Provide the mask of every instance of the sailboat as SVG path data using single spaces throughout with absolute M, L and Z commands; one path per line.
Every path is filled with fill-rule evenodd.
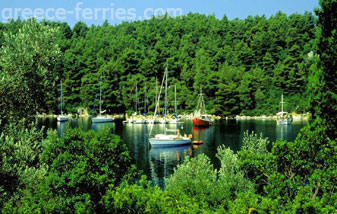
M 62 81 L 61 79 L 61 83 L 60 86 L 61 84 L 60 91 L 60 115 L 57 117 L 57 121 L 61 122 L 65 122 L 68 121 L 68 116 L 64 115 L 63 112 L 62 106 L 63 102 L 61 101 L 63 101 L 62 97 L 63 99 L 62 88 Z
M 154 124 L 159 122 L 157 115 L 154 115 L 152 118 L 152 116 L 147 119 L 147 124 Z M 156 100 L 158 96 L 158 83 L 157 78 L 156 76 L 155 85 L 155 91 L 156 89 L 154 103 L 156 103 Z
M 281 112 L 278 112 L 277 114 L 277 118 L 276 120 L 278 125 L 291 125 L 291 124 L 293 120 L 293 119 L 292 115 L 287 112 L 284 112 L 284 108 L 283 93 L 281 97 L 281 103 L 280 101 L 281 107 Z
M 174 147 L 186 145 L 191 144 L 191 135 L 190 138 L 181 136 L 180 134 L 180 130 L 178 128 L 176 131 L 176 135 L 167 135 L 166 132 L 166 126 L 165 128 L 165 133 L 163 134 L 156 134 L 154 138 L 150 138 L 149 141 L 152 147 L 155 148 L 161 148 Z M 166 66 L 166 68 L 162 84 L 163 85 L 165 79 L 165 120 L 166 122 L 167 108 L 167 85 L 168 73 L 168 69 Z M 159 106 L 159 101 L 162 87 L 161 86 L 160 90 L 155 109 L 154 117 L 156 115 L 158 106 Z M 152 129 L 151 127 L 150 136 L 151 134 Z
M 176 84 L 174 90 L 175 88 L 175 114 L 174 112 L 173 117 L 170 118 L 168 122 L 170 124 L 175 124 L 180 122 L 179 117 L 177 115 L 177 106 L 176 91 Z
M 202 90 L 201 89 L 199 96 L 198 102 L 197 109 L 194 114 L 194 119 L 193 117 L 192 121 L 195 126 L 209 126 L 211 125 L 213 121 L 212 120 L 207 114 L 204 102 Z
M 138 105 L 140 104 L 138 96 L 138 87 L 136 84 L 136 109 L 135 116 L 133 122 L 135 124 L 145 124 L 146 120 L 144 116 L 142 114 L 141 116 L 141 111 L 139 107 L 138 109 Z M 136 114 L 139 112 L 139 115 Z M 145 106 L 144 109 L 146 108 Z
M 99 115 L 96 117 L 92 118 L 92 123 L 105 123 L 112 122 L 115 120 L 111 117 L 107 117 L 106 115 L 101 115 L 105 113 L 105 111 L 102 111 L 101 107 L 102 103 L 102 98 L 101 100 L 102 94 L 102 89 L 101 91 L 102 81 L 102 76 L 100 79 L 100 93 L 99 110 Z

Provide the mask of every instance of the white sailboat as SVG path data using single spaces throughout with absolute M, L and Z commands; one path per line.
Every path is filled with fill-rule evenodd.
M 157 115 L 156 115 L 152 117 L 148 117 L 147 120 L 147 124 L 153 125 L 151 124 L 159 123 L 159 121 Z M 156 104 L 156 100 L 158 96 L 158 89 L 157 80 L 157 76 L 156 78 L 156 84 L 155 88 L 156 90 L 155 99 L 154 98 L 155 102 Z
M 113 122 L 114 120 L 114 118 L 106 116 L 107 115 L 101 115 L 105 113 L 105 109 L 104 111 L 102 111 L 101 106 L 102 105 L 102 101 L 101 96 L 102 98 L 102 92 L 101 88 L 102 84 L 102 77 L 100 80 L 100 93 L 99 110 L 99 115 L 96 117 L 92 118 L 92 123 L 104 123 Z
M 152 147 L 155 148 L 162 148 L 175 147 L 187 145 L 191 144 L 191 139 L 187 137 L 181 137 L 179 133 L 179 131 L 177 131 L 178 135 L 157 134 L 154 138 L 150 138 L 149 141 Z
M 60 86 L 61 84 L 60 91 L 60 114 L 57 118 L 57 121 L 60 122 L 64 122 L 68 121 L 68 116 L 63 114 L 63 109 L 62 107 L 63 101 L 62 97 L 63 98 L 62 94 L 63 96 L 62 89 L 62 81 L 61 79 L 61 83 Z
M 176 135 L 167 135 L 166 132 L 166 127 L 165 129 L 165 133 L 163 134 L 156 134 L 154 138 L 150 138 L 149 141 L 152 147 L 155 148 L 161 148 L 174 147 L 186 145 L 191 144 L 191 139 L 187 137 L 183 137 L 180 135 L 180 131 L 178 128 Z M 162 84 L 163 85 L 165 79 L 165 120 L 166 122 L 167 108 L 167 87 L 168 71 L 167 66 L 166 68 Z M 162 86 L 161 87 L 160 92 L 158 98 L 155 109 L 155 111 L 154 115 L 156 115 L 157 110 L 159 103 L 159 102 Z M 151 133 L 152 129 L 151 129 L 150 134 L 151 136 Z
M 174 112 L 173 117 L 170 118 L 168 122 L 170 124 L 176 124 L 180 122 L 180 120 L 178 116 L 177 115 L 177 106 L 176 91 L 176 84 L 174 90 L 175 88 L 175 114 Z
M 144 116 L 142 115 L 141 114 L 140 106 L 138 109 L 138 105 L 140 104 L 138 96 L 138 85 L 136 85 L 136 111 L 134 117 L 133 123 L 136 124 L 145 124 L 146 120 Z M 139 111 L 139 115 L 138 113 Z
M 277 120 L 276 120 L 278 125 L 291 125 L 291 124 L 293 120 L 293 119 L 292 115 L 287 112 L 284 112 L 284 108 L 283 93 L 281 99 L 280 105 L 281 103 L 281 112 L 278 112 L 277 115 Z

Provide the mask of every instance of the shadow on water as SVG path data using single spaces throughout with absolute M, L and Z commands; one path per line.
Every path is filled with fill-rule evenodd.
M 164 187 L 164 178 L 173 173 L 175 167 L 183 161 L 187 155 L 194 157 L 200 154 L 204 154 L 209 157 L 215 168 L 220 168 L 220 163 L 216 156 L 217 150 L 219 146 L 223 145 L 230 148 L 235 151 L 240 150 L 242 139 L 246 131 L 252 132 L 253 131 L 258 134 L 262 133 L 264 137 L 266 137 L 272 142 L 281 139 L 288 141 L 293 141 L 298 133 L 307 123 L 304 121 L 295 121 L 291 126 L 278 126 L 274 120 L 245 120 L 241 121 L 231 120 L 227 120 L 217 121 L 213 126 L 204 128 L 194 127 L 190 120 L 185 120 L 183 124 L 170 124 L 166 126 L 158 124 L 154 125 L 138 124 L 133 124 L 111 123 L 107 125 L 113 126 L 112 132 L 120 136 L 127 145 L 136 163 L 137 168 L 150 178 L 154 183 Z M 192 134 L 194 140 L 203 141 L 204 143 L 200 145 L 194 145 L 182 147 L 159 149 L 151 149 L 148 141 L 151 130 L 151 136 L 175 129 L 180 129 L 182 135 L 187 135 Z M 96 131 L 107 124 L 91 124 L 91 118 L 83 118 L 71 119 L 65 123 L 59 123 L 54 119 L 39 119 L 39 124 L 53 129 L 57 129 L 60 137 L 68 123 L 70 127 L 77 127 L 85 131 L 92 129 Z

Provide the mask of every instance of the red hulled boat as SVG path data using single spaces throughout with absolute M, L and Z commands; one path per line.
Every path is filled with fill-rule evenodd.
M 198 106 L 197 104 L 197 109 L 194 114 L 194 119 L 193 117 L 192 121 L 195 126 L 209 126 L 212 124 L 212 120 L 207 114 L 204 103 L 202 91 L 201 91 L 199 95 Z
M 196 117 L 192 119 L 193 124 L 196 126 L 210 126 L 212 124 L 212 120 L 206 117 L 207 116 L 204 116 L 200 117 Z

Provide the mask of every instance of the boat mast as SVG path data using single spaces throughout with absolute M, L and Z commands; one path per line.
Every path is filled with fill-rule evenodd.
M 155 104 L 157 101 L 158 93 L 158 89 L 157 76 L 156 79 L 156 91 Z M 157 106 L 156 107 L 157 109 Z
M 167 116 L 168 101 L 167 100 L 167 92 L 168 78 L 168 68 L 166 65 L 166 70 L 165 71 L 166 75 L 165 84 L 165 116 Z
M 153 118 L 154 116 L 154 119 L 157 113 L 157 111 L 159 107 L 160 97 L 164 83 L 165 78 L 166 74 L 165 72 L 164 75 L 162 82 L 160 86 L 160 90 L 158 96 L 155 98 L 157 99 L 155 109 Z M 151 136 L 152 131 L 153 127 L 153 123 L 152 122 L 150 131 L 149 136 Z
M 61 80 L 61 87 L 60 91 L 61 89 L 60 94 L 60 107 L 61 115 L 63 115 L 62 102 L 62 78 Z
M 102 95 L 101 91 L 102 81 L 102 75 L 100 78 L 100 105 L 99 114 L 101 117 L 101 111 L 102 113 L 101 108 L 102 101 L 101 98 L 101 93 Z
M 177 106 L 176 93 L 176 83 L 175 85 L 175 114 L 177 114 Z
M 282 92 L 281 101 L 281 111 L 283 115 L 284 108 L 283 105 L 284 103 L 283 98 L 283 94 Z
M 147 91 L 146 82 L 145 84 L 145 88 L 144 101 L 144 114 L 146 114 L 147 110 L 146 112 L 147 102 L 146 89 Z
M 136 85 L 136 113 L 138 113 L 138 85 Z
M 200 110 L 200 114 L 207 114 L 205 105 L 203 97 L 202 86 L 200 89 L 199 99 L 197 107 L 197 110 Z

